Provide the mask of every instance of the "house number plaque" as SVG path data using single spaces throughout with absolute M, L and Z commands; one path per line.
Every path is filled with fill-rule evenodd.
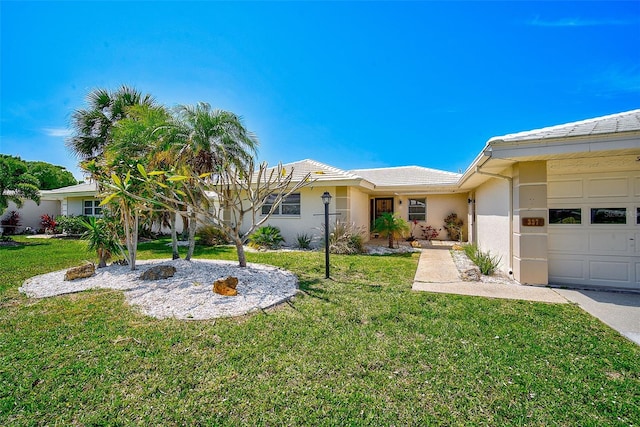
M 522 218 L 522 226 L 535 227 L 540 227 L 544 226 L 545 222 L 544 218 L 540 217 L 533 217 L 531 218 Z

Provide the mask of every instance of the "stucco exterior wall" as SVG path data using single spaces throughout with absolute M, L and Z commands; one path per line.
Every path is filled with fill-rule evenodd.
M 322 194 L 327 190 L 333 196 L 329 208 L 330 213 L 336 213 L 336 187 L 315 186 L 306 188 L 300 190 L 301 203 L 300 210 L 301 212 L 299 216 L 288 216 L 272 215 L 264 225 L 270 225 L 279 227 L 285 240 L 285 245 L 295 246 L 297 242 L 297 234 L 307 234 L 313 236 L 315 245 L 317 245 L 321 236 L 321 232 L 320 228 L 324 222 L 324 205 L 321 198 Z M 332 215 L 329 219 L 330 224 L 334 224 L 336 216 Z M 249 219 L 246 219 L 245 225 L 249 225 Z
M 350 211 L 348 221 L 354 223 L 356 227 L 360 228 L 364 231 L 363 236 L 364 240 L 368 241 L 370 236 L 369 229 L 369 211 L 370 207 L 369 203 L 369 195 L 353 187 L 349 187 L 350 201 Z
M 413 231 L 413 236 L 420 239 L 423 237 L 420 225 L 429 225 L 440 232 L 436 240 L 447 240 L 448 236 L 447 232 L 444 228 L 444 218 L 454 211 L 464 223 L 462 240 L 466 241 L 468 237 L 467 226 L 467 213 L 468 209 L 467 198 L 467 193 L 463 194 L 449 194 L 401 196 L 394 198 L 394 209 L 396 214 L 407 222 L 409 217 L 408 208 L 409 204 L 408 199 L 413 198 L 417 199 L 426 198 L 427 210 L 426 221 L 419 221 L 417 225 L 409 224 Z
M 42 228 L 41 221 L 41 216 L 47 214 L 54 217 L 60 214 L 60 203 L 57 201 L 41 201 L 40 205 L 38 205 L 33 201 L 27 199 L 19 210 L 13 202 L 9 202 L 8 208 L 2 216 L 3 219 L 9 215 L 11 211 L 16 211 L 20 216 L 20 221 L 21 225 L 16 232 L 20 232 L 29 227 L 35 230 Z
M 492 178 L 477 188 L 475 192 L 476 208 L 476 229 L 477 243 L 479 248 L 484 251 L 490 251 L 492 255 L 496 255 L 501 257 L 500 268 L 503 272 L 508 272 L 510 262 L 509 258 L 510 248 L 509 242 L 511 238 L 510 234 L 509 219 L 509 200 L 510 184 L 507 180 Z

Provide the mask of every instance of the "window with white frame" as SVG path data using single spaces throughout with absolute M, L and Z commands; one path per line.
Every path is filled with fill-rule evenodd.
M 83 215 L 88 216 L 98 216 L 102 215 L 102 207 L 98 205 L 100 205 L 100 200 L 84 200 L 83 203 Z
M 426 198 L 408 198 L 408 221 L 426 221 Z
M 301 202 L 300 193 L 291 193 L 288 197 L 284 198 L 274 211 L 272 215 L 293 216 L 299 216 L 301 211 Z M 268 198 L 266 203 L 262 207 L 261 213 L 264 215 L 268 214 L 272 207 L 277 197 L 275 194 L 271 194 Z

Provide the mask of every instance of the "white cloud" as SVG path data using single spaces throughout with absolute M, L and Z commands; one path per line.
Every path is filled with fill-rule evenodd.
M 44 128 L 43 131 L 47 136 L 54 137 L 67 137 L 71 135 L 72 134 L 72 130 L 65 128 Z
M 565 18 L 554 20 L 544 20 L 536 16 L 536 17 L 527 22 L 530 26 L 549 27 L 584 27 L 605 26 L 609 26 L 630 25 L 634 23 L 627 20 L 611 20 L 605 19 L 601 20 L 593 19 L 571 18 Z

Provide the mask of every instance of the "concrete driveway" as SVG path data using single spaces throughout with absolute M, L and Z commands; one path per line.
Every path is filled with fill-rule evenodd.
M 583 290 L 558 289 L 554 290 L 568 300 L 577 304 L 584 310 L 589 313 L 640 346 L 640 294 L 618 292 Z

